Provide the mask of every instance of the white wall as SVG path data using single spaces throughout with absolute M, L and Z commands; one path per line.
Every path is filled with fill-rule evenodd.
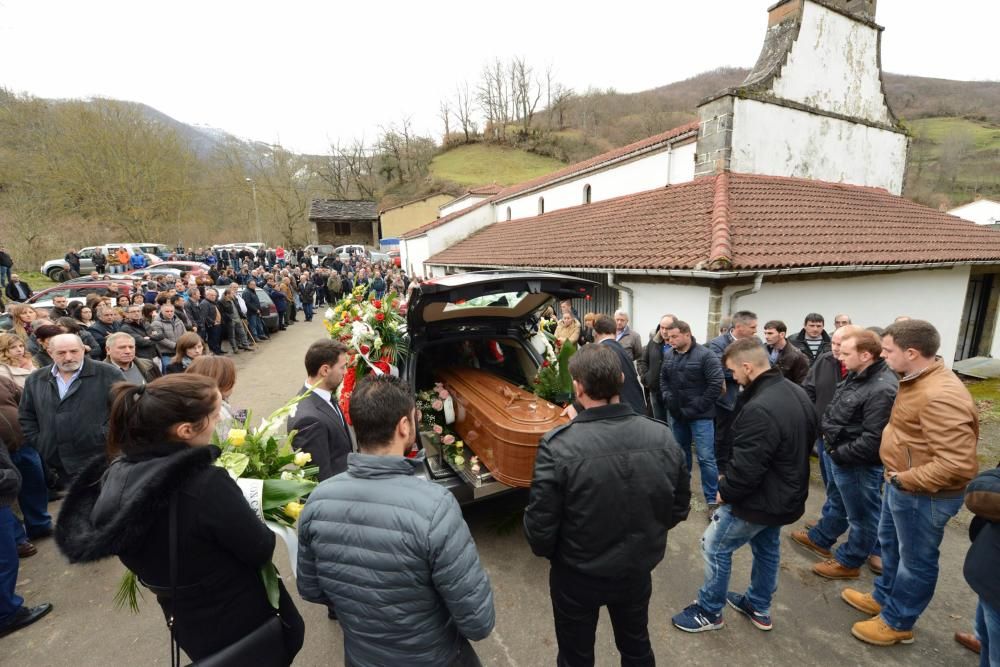
M 591 185 L 591 201 L 594 202 L 661 187 L 671 183 L 678 183 L 692 180 L 694 176 L 694 158 L 696 142 L 691 141 L 681 146 L 673 146 L 669 151 L 666 147 L 640 158 L 599 171 L 588 173 L 513 199 L 497 202 L 495 209 L 496 221 L 507 220 L 507 208 L 511 207 L 511 219 L 531 217 L 538 215 L 538 198 L 544 196 L 546 212 L 584 204 L 584 185 Z
M 892 122 L 882 93 L 879 75 L 878 48 L 878 30 L 811 2 L 805 2 L 799 34 L 778 77 L 773 82 L 772 90 L 778 97 L 839 114 L 881 123 Z
M 800 332 L 806 313 L 817 312 L 824 315 L 828 331 L 832 329 L 834 316 L 839 313 L 847 313 L 856 325 L 887 327 L 899 314 L 932 322 L 941 334 L 941 356 L 950 368 L 954 356 L 970 272 L 969 265 L 949 269 L 901 271 L 897 273 L 875 273 L 867 276 L 848 278 L 803 278 L 792 282 L 770 283 L 765 276 L 761 292 L 739 298 L 735 306 L 737 310 L 750 310 L 758 314 L 760 330 L 767 320 L 777 319 L 786 323 L 790 334 Z M 723 312 L 728 308 L 729 295 L 734 291 L 750 286 L 749 284 L 729 287 L 723 291 Z
M 487 198 L 487 195 L 464 195 L 439 208 L 439 213 L 438 217 L 442 218 L 460 210 L 463 210 Z
M 407 270 L 408 275 L 413 276 L 425 276 L 424 271 L 423 264 L 429 256 L 428 244 L 428 240 L 426 235 L 410 239 L 400 239 L 400 257 L 402 266 Z
M 745 99 L 735 99 L 731 170 L 735 172 L 794 177 L 883 188 L 894 194 L 901 194 L 907 149 L 907 137 L 902 134 L 771 104 Z
M 710 288 L 706 286 L 674 284 L 666 281 L 654 284 L 646 283 L 630 283 L 622 276 L 618 276 L 617 282 L 634 290 L 631 328 L 641 334 L 643 343 L 649 341 L 649 336 L 658 326 L 660 318 L 665 314 L 672 313 L 689 324 L 697 341 L 704 343 L 708 321 Z
M 953 209 L 948 213 L 950 214 L 981 225 L 994 224 L 1000 224 L 1000 202 L 982 199 Z

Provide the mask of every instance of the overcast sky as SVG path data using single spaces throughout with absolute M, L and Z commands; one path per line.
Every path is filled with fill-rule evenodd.
M 0 0 L 0 86 L 41 97 L 58 98 L 101 96 L 143 102 L 186 123 L 215 126 L 241 137 L 281 144 L 299 152 L 325 153 L 331 140 L 375 136 L 378 126 L 410 115 L 418 130 L 438 137 L 443 129 L 436 117 L 440 98 L 453 94 L 457 81 L 475 81 L 484 62 L 521 54 L 540 71 L 552 64 L 559 80 L 581 92 L 590 86 L 633 92 L 664 85 L 724 65 L 751 67 L 756 60 L 766 27 L 766 8 L 776 0 L 669 0 L 607 3 L 509 0 L 505 2 L 357 0 L 307 2 L 299 0 L 268 1 L 182 0 L 159 4 L 132 0 Z M 995 0 L 879 0 L 877 21 L 886 27 L 883 39 L 883 66 L 889 72 L 967 80 L 1000 80 L 996 27 L 1000 24 L 1000 3 Z

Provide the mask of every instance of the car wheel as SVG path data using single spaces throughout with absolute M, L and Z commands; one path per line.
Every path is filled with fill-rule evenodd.
M 60 267 L 54 267 L 49 269 L 47 275 L 49 279 L 55 282 L 65 282 L 65 270 Z

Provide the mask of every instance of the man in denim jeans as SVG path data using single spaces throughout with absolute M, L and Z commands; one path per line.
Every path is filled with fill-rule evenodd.
M 829 579 L 857 579 L 876 542 L 881 505 L 881 487 L 883 472 L 879 451 L 883 430 L 888 422 L 899 384 L 897 376 L 880 356 L 882 349 L 879 337 L 870 330 L 853 330 L 844 337 L 839 354 L 849 374 L 838 386 L 821 419 L 825 462 L 828 470 L 827 495 L 820 520 L 812 529 L 794 531 L 789 535 L 793 541 L 826 559 L 812 568 L 813 573 Z M 848 541 L 831 554 L 830 548 L 849 527 Z
M 898 321 L 886 329 L 882 341 L 882 356 L 890 367 L 902 376 L 892 414 L 881 439 L 880 456 L 885 469 L 886 482 L 878 534 L 882 550 L 883 572 L 876 580 L 873 594 L 846 588 L 841 595 L 845 602 L 873 618 L 853 624 L 852 635 L 867 643 L 884 646 L 913 642 L 913 627 L 933 596 L 939 569 L 939 549 L 947 522 L 960 510 L 966 485 L 979 473 L 976 452 L 979 430 L 977 409 L 967 389 L 936 353 L 941 345 L 938 331 L 925 320 Z
M 782 376 L 780 370 L 770 367 L 767 351 L 754 339 L 743 339 L 726 347 L 723 360 L 735 379 L 744 389 L 739 399 L 733 430 L 732 456 L 724 474 L 719 480 L 718 502 L 722 502 L 702 538 L 702 550 L 705 561 L 705 578 L 696 601 L 671 619 L 674 626 L 688 633 L 721 629 L 724 624 L 721 612 L 725 603 L 748 617 L 754 626 L 764 631 L 772 629 L 770 606 L 777 584 L 780 559 L 780 527 L 797 521 L 803 514 L 808 493 L 810 449 L 816 437 L 817 421 L 814 409 L 804 390 Z M 752 546 L 753 560 L 750 585 L 745 594 L 727 592 L 733 552 L 748 543 Z
M 667 325 L 667 341 L 672 348 L 664 352 L 660 375 L 660 389 L 664 405 L 671 416 L 671 426 L 674 437 L 685 455 L 689 474 L 692 469 L 692 444 L 695 450 L 700 469 L 702 490 L 710 512 L 717 507 L 718 471 L 715 456 L 714 420 L 716 415 L 715 403 L 722 392 L 724 377 L 719 359 L 706 347 L 695 342 L 688 323 L 678 320 Z

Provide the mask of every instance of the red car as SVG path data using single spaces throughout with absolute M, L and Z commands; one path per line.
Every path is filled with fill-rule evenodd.
M 117 295 L 129 296 L 132 291 L 132 283 L 127 280 L 99 280 L 77 279 L 35 292 L 25 303 L 41 308 L 48 308 L 52 306 L 52 300 L 58 296 L 66 296 L 70 302 L 85 302 L 88 295 L 94 293 L 104 296 L 113 296 L 110 286 L 113 282 L 117 289 Z
M 401 267 L 401 256 L 399 250 L 391 250 L 386 253 L 389 257 L 393 264 L 397 267 Z

